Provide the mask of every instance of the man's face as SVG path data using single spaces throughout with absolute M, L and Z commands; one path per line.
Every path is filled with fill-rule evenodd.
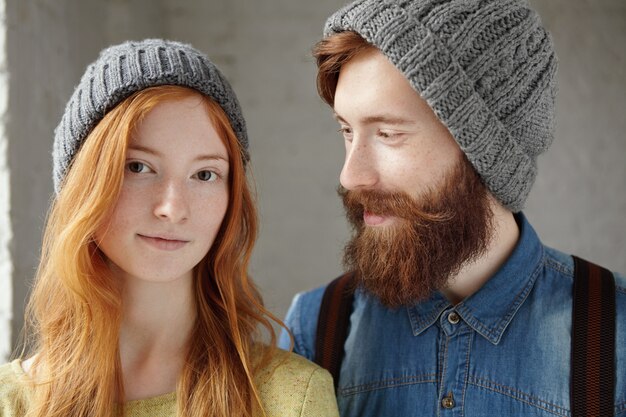
M 462 158 L 462 152 L 453 138 L 428 105 L 410 85 L 406 78 L 393 66 L 381 52 L 373 48 L 358 55 L 343 66 L 339 77 L 334 100 L 334 110 L 345 138 L 346 156 L 340 179 L 341 185 L 348 190 L 401 191 L 416 199 L 425 194 L 428 190 L 441 185 L 442 177 Z M 395 219 L 389 216 L 371 216 L 366 212 L 364 219 L 367 225 L 384 226 L 393 223 Z
M 491 209 L 489 193 L 447 129 L 399 71 L 375 48 L 358 55 L 342 67 L 335 94 L 334 109 L 345 139 L 346 157 L 340 179 L 344 204 L 355 233 L 344 251 L 344 263 L 349 270 L 356 270 L 363 285 L 386 305 L 394 307 L 427 298 L 434 291 L 443 288 L 464 265 L 485 253 L 491 238 Z

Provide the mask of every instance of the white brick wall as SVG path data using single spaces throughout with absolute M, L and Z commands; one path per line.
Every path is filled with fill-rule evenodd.
M 0 0 L 0 363 L 5 362 L 8 358 L 11 348 L 12 291 L 12 262 L 10 251 L 10 244 L 12 237 L 11 224 L 9 214 L 10 192 L 9 185 L 9 173 L 7 161 L 7 150 L 8 140 L 5 134 L 5 126 L 8 98 L 8 74 L 6 65 L 5 42 L 6 29 L 5 22 L 5 0 Z

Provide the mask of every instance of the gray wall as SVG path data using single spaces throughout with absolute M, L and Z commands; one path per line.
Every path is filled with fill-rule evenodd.
M 528 202 L 527 215 L 534 224 L 546 244 L 600 263 L 626 274 L 626 24 L 626 2 L 622 0 L 534 0 L 534 4 L 553 34 L 559 56 L 559 79 L 560 87 L 558 99 L 557 134 L 553 146 L 539 162 L 539 177 Z
M 343 145 L 330 112 L 315 95 L 315 67 L 308 51 L 320 35 L 324 19 L 344 2 L 339 0 L 210 0 L 90 0 L 7 0 L 7 58 L 10 77 L 8 132 L 13 242 L 14 330 L 20 329 L 23 303 L 37 263 L 42 224 L 52 191 L 50 153 L 53 130 L 74 87 L 85 67 L 105 45 L 132 38 L 167 37 L 192 43 L 209 54 L 228 76 L 238 94 L 247 119 L 251 141 L 252 167 L 259 195 L 261 231 L 251 270 L 273 312 L 283 316 L 294 292 L 318 286 L 340 273 L 340 250 L 348 234 L 335 190 L 343 158 Z M 540 159 L 540 174 L 525 211 L 546 243 L 626 273 L 626 141 L 623 137 L 626 96 L 626 3 L 622 0 L 534 0 L 548 27 L 553 31 L 560 59 L 560 88 L 557 138 L 551 150 Z
M 9 74 L 7 70 L 5 41 L 6 37 L 6 27 L 5 4 L 4 0 L 0 0 L 0 360 L 4 360 L 7 356 L 11 349 L 11 341 L 9 336 L 11 332 L 11 324 L 13 313 L 13 293 L 12 288 L 13 266 L 11 250 L 11 243 L 13 239 L 10 218 L 10 173 L 8 163 L 8 139 L 6 133 L 6 123 L 8 116 L 8 86 Z

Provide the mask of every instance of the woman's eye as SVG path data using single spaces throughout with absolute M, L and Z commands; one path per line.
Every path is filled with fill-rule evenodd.
M 141 162 L 136 161 L 132 161 L 127 164 L 127 168 L 130 172 L 137 173 L 142 173 L 149 172 L 150 168 L 145 164 Z
M 216 180 L 218 176 L 215 172 L 208 170 L 201 170 L 203 171 L 199 171 L 196 175 L 199 180 L 203 181 L 208 182 Z

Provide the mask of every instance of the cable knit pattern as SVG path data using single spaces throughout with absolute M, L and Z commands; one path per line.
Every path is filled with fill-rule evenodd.
M 204 54 L 187 44 L 157 39 L 148 39 L 138 42 L 129 41 L 103 50 L 96 61 L 90 64 L 67 104 L 60 123 L 55 130 L 53 153 L 53 176 L 55 191 L 58 193 L 68 168 L 83 142 L 91 131 L 107 112 L 133 93 L 150 87 L 162 85 L 178 85 L 192 88 L 208 96 L 217 102 L 225 112 L 244 150 L 244 160 L 248 160 L 248 140 L 245 122 L 236 96 L 228 82 L 218 69 Z
M 554 135 L 557 60 L 550 35 L 543 28 L 539 17 L 524 0 L 356 0 L 338 11 L 327 20 L 324 33 L 326 37 L 344 31 L 355 31 L 382 51 L 387 57 L 407 78 L 412 86 L 428 103 L 448 129 L 490 190 L 503 205 L 515 212 L 522 209 L 536 176 L 538 156 L 550 146 Z

